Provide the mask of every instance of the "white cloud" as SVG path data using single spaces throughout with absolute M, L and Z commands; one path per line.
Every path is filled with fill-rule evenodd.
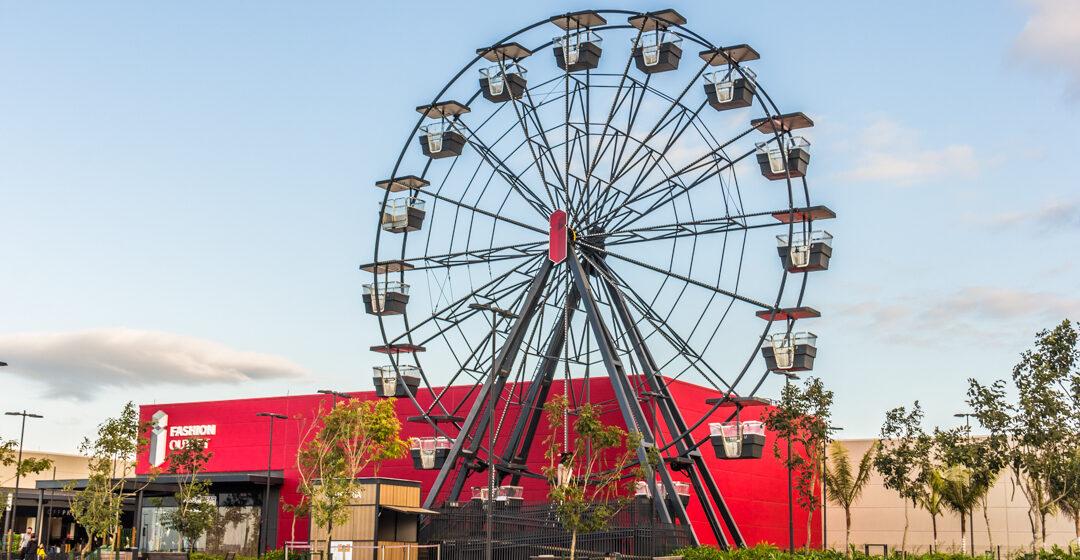
M 168 384 L 236 383 L 268 379 L 301 377 L 307 374 L 302 367 L 282 357 L 260 353 L 239 351 L 211 341 L 168 333 L 120 328 L 112 328 L 60 333 L 23 333 L 0 335 L 0 355 L 10 366 L 0 369 L 0 376 L 18 376 L 44 385 L 49 395 L 85 399 L 108 386 L 122 388 Z
M 1013 49 L 1013 56 L 1026 64 L 1044 68 L 1064 71 L 1069 78 L 1069 90 L 1073 96 L 1080 96 L 1080 3 L 1075 0 L 1025 0 L 1034 9 L 1024 27 L 1014 40 Z
M 837 315 L 861 330 L 891 341 L 919 346 L 945 347 L 958 341 L 987 343 L 994 341 L 1004 344 L 1025 340 L 1038 329 L 1048 327 L 1066 318 L 1080 318 L 1080 298 L 1044 291 L 1027 291 L 979 286 L 963 288 L 949 294 L 934 296 L 906 296 L 887 300 L 877 299 L 842 305 Z
M 951 144 L 943 147 L 927 148 L 922 145 L 922 133 L 905 127 L 886 118 L 880 118 L 860 133 L 858 143 L 851 152 L 854 168 L 839 174 L 839 179 L 854 182 L 876 182 L 891 183 L 898 186 L 906 186 L 951 177 L 976 177 L 984 167 L 994 162 L 978 156 L 973 146 L 962 144 Z
M 978 221 L 984 225 L 995 228 L 1012 228 L 1020 226 L 1033 226 L 1040 230 L 1047 231 L 1080 227 L 1080 200 L 1076 199 L 1068 200 L 1060 200 L 1054 199 L 1046 202 L 1036 208 L 988 216 Z

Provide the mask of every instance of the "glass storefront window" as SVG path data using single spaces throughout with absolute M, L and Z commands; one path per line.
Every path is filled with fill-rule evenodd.
M 229 552 L 234 552 L 239 556 L 257 556 L 258 537 L 261 508 L 253 505 L 253 500 L 241 495 L 223 495 L 218 497 L 217 513 L 213 525 L 196 543 L 197 551 L 215 555 L 222 555 Z M 142 551 L 179 551 L 179 533 L 164 526 L 165 514 L 176 510 L 176 506 L 166 505 L 173 502 L 169 500 L 160 505 L 145 506 L 142 511 L 142 533 L 144 537 L 140 542 Z

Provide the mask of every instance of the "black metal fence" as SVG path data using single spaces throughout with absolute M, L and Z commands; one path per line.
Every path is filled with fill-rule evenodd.
M 639 499 L 625 508 L 609 520 L 607 530 L 577 534 L 576 556 L 583 558 L 611 557 L 619 555 L 628 560 L 651 559 L 692 544 L 690 529 L 685 526 L 661 523 L 655 515 L 651 502 Z M 531 557 L 544 555 L 569 556 L 572 534 L 564 529 L 552 504 L 509 505 L 497 503 L 493 513 L 492 534 L 492 555 L 494 560 L 527 560 Z M 420 536 L 427 542 L 440 544 L 440 560 L 481 560 L 485 558 L 487 542 L 487 513 L 483 503 L 476 501 L 444 505 L 436 515 L 430 517 Z

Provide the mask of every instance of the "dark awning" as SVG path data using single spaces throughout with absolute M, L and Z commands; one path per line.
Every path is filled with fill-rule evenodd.
M 420 507 L 404 506 L 396 506 L 379 504 L 379 508 L 391 510 L 399 513 L 414 514 L 418 515 L 423 514 L 431 515 L 440 513 L 436 511 Z
M 149 476 L 141 475 L 123 480 L 123 492 L 132 492 L 140 489 L 149 492 L 175 492 L 177 488 L 177 482 L 180 477 L 185 475 L 161 474 L 148 483 Z M 208 480 L 212 483 L 249 483 L 257 485 L 265 485 L 267 481 L 266 471 L 258 472 L 243 471 L 233 472 L 199 473 L 198 478 L 202 480 Z M 88 479 L 69 479 L 67 480 L 42 480 L 36 481 L 36 489 L 62 490 L 70 484 L 73 490 L 80 490 L 85 489 L 88 483 Z M 269 484 L 273 486 L 280 486 L 284 484 L 284 476 L 281 470 L 270 471 Z M 117 478 L 112 482 L 119 482 Z

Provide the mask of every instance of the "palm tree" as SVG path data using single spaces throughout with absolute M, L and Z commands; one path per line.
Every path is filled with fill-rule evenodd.
M 941 497 L 942 501 L 947 508 L 959 514 L 961 522 L 961 550 L 966 549 L 966 531 L 967 515 L 974 507 L 980 503 L 990 487 L 973 479 L 971 470 L 966 467 L 956 465 L 934 473 L 940 482 Z
M 879 444 L 876 440 L 863 455 L 858 465 L 857 472 L 853 474 L 852 467 L 849 462 L 847 449 L 837 441 L 832 441 L 829 461 L 830 465 L 825 468 L 824 479 L 829 501 L 843 508 L 845 512 L 846 529 L 845 540 L 845 553 L 850 553 L 851 508 L 858 499 L 869 480 L 872 468 L 872 462 Z
M 937 531 L 936 518 L 943 513 L 943 502 L 941 492 L 944 483 L 939 470 L 935 469 L 930 471 L 925 478 L 923 488 L 916 500 L 918 505 L 927 511 L 932 517 L 933 544 L 935 552 L 938 547 L 938 535 Z

